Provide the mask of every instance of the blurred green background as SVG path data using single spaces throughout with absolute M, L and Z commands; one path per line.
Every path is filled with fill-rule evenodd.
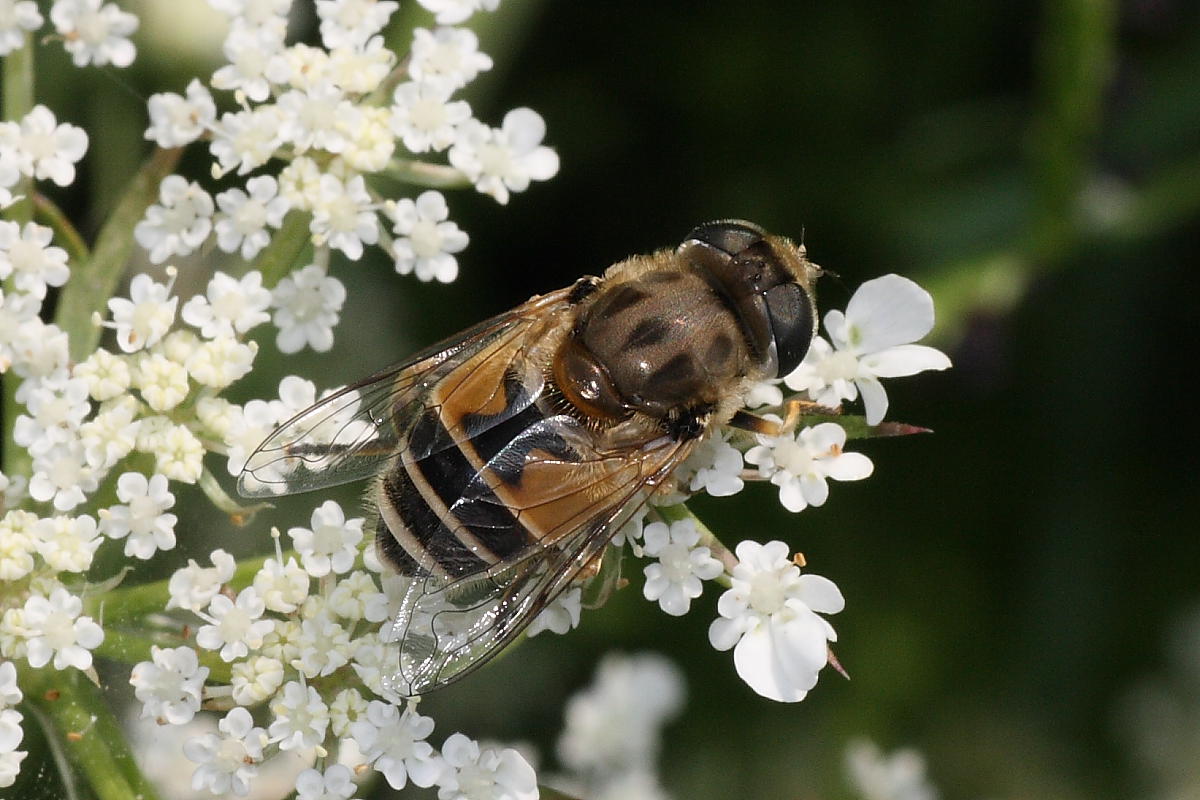
M 842 751 L 853 736 L 921 749 L 945 798 L 1200 797 L 1200 783 L 1177 777 L 1200 763 L 1200 655 L 1169 656 L 1168 633 L 1200 601 L 1195 393 L 1200 202 L 1200 7 L 1184 0 L 1006 2 L 749 0 L 740 3 L 507 1 L 475 25 L 498 66 L 465 93 L 480 117 L 498 124 L 506 109 L 527 104 L 544 115 L 563 170 L 502 207 L 471 192 L 448 195 L 453 217 L 471 236 L 457 284 L 433 287 L 395 276 L 384 261 L 334 265 L 351 292 L 333 353 L 278 359 L 266 338 L 258 383 L 240 387 L 241 399 L 271 394 L 280 377 L 297 372 L 325 386 L 344 383 L 485 316 L 633 254 L 676 243 L 696 222 L 739 216 L 805 241 L 814 260 L 844 277 L 821 283 L 821 309 L 841 308 L 859 282 L 892 271 L 911 277 L 934 292 L 940 318 L 934 341 L 956 362 L 953 371 L 890 382 L 891 417 L 934 428 L 935 435 L 862 444 L 877 466 L 871 481 L 835 486 L 828 505 L 792 516 L 778 506 L 770 486 L 692 505 L 726 540 L 783 538 L 844 590 L 848 608 L 833 619 L 849 683 L 828 670 L 803 704 L 777 705 L 753 695 L 705 636 L 718 592 L 711 591 L 680 621 L 640 599 L 640 578 L 568 637 L 542 636 L 426 706 L 444 732 L 532 742 L 551 754 L 566 697 L 587 683 L 598 659 L 611 649 L 663 651 L 686 671 L 690 697 L 687 713 L 668 730 L 662 762 L 664 784 L 676 798 L 848 798 Z M 101 206 L 129 174 L 144 122 L 137 99 L 103 73 L 66 70 L 47 57 L 38 89 L 63 118 L 95 131 L 86 179 Z M 139 64 L 119 76 L 139 94 L 182 89 L 189 74 L 207 74 L 220 47 L 167 3 L 145 2 Z M 221 546 L 248 554 L 268 547 L 267 526 L 302 524 L 313 498 L 299 498 L 238 531 L 217 519 L 181 519 L 182 559 Z M 1138 687 L 1171 685 L 1189 686 L 1191 709 L 1157 769 L 1137 748 L 1163 720 L 1137 709 Z

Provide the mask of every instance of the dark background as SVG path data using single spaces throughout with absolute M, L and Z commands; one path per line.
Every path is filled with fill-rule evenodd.
M 778 506 L 770 486 L 692 505 L 726 541 L 784 539 L 844 590 L 848 608 L 833 619 L 850 683 L 828 670 L 804 703 L 779 706 L 754 695 L 706 640 L 718 592 L 711 590 L 679 621 L 640 598 L 640 579 L 568 637 L 543 636 L 427 706 L 443 732 L 532 742 L 551 753 L 566 696 L 584 685 L 604 652 L 653 650 L 669 654 L 686 672 L 691 697 L 685 716 L 668 730 L 662 761 L 663 782 L 675 797 L 847 797 L 842 751 L 854 736 L 921 749 L 945 798 L 1118 798 L 1198 792 L 1199 714 L 1200 650 L 1170 657 L 1169 634 L 1200 600 L 1195 468 L 1196 256 L 1200 227 L 1200 9 L 1182 0 L 1016 2 L 661 2 L 506 2 L 474 24 L 498 66 L 465 93 L 480 117 L 498 125 L 506 109 L 529 104 L 545 117 L 563 169 L 503 207 L 470 192 L 448 194 L 453 217 L 472 237 L 454 286 L 421 285 L 379 261 L 334 265 L 351 292 L 333 353 L 276 359 L 266 336 L 259 383 L 241 387 L 242 399 L 272 393 L 279 377 L 296 372 L 327 386 L 347 382 L 488 315 L 631 254 L 674 244 L 697 222 L 735 215 L 805 241 L 814 260 L 844 276 L 821 284 L 821 309 L 842 308 L 855 285 L 884 273 L 903 273 L 933 291 L 940 319 L 932 342 L 952 355 L 954 370 L 890 382 L 891 418 L 932 427 L 935 435 L 865 443 L 877 471 L 868 482 L 834 486 L 828 505 L 793 516 Z M 102 199 L 128 175 L 129 164 L 95 157 L 111 141 L 141 136 L 136 102 L 100 75 L 42 86 L 61 117 L 104 129 L 94 137 L 88 180 Z M 153 43 L 148 20 L 138 66 L 121 76 L 139 93 L 183 89 L 186 74 L 211 68 L 194 54 Z M 179 562 L 219 545 L 253 553 L 267 547 L 266 526 L 300 524 L 312 502 L 304 499 L 239 532 L 219 526 L 185 544 Z M 1166 767 L 1153 768 L 1137 749 L 1164 722 L 1139 699 L 1152 684 L 1182 702 L 1181 736 L 1163 736 Z

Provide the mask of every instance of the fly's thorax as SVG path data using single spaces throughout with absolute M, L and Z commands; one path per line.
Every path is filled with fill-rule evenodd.
M 566 397 L 586 414 L 606 419 L 622 419 L 635 412 L 661 419 L 681 409 L 715 405 L 732 387 L 740 384 L 750 366 L 745 339 L 727 299 L 713 290 L 703 275 L 684 266 L 672 251 L 625 262 L 610 270 L 601 289 L 582 306 L 576 322 L 555 356 L 554 378 Z
M 755 362 L 770 377 L 783 377 L 792 371 L 804 357 L 815 334 L 817 321 L 813 285 L 822 270 L 807 259 L 805 248 L 784 237 L 768 234 L 756 225 L 738 220 L 723 220 L 697 226 L 678 248 L 677 255 L 685 265 L 703 276 L 715 292 L 721 295 L 733 310 Z

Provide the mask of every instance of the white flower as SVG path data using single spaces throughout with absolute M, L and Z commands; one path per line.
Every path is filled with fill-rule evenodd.
M 577 586 L 569 589 L 561 594 L 538 614 L 526 629 L 526 636 L 533 637 L 544 631 L 548 630 L 556 634 L 562 635 L 579 626 L 582 607 L 582 588 Z
M 535 771 L 517 750 L 510 748 L 501 750 L 493 748 L 481 749 L 478 743 L 458 732 L 448 737 L 442 748 L 442 756 L 448 768 L 438 780 L 438 800 L 536 800 L 539 796 Z
M 91 566 L 94 554 L 102 540 L 98 534 L 96 520 L 88 515 L 74 517 L 60 515 L 50 518 L 40 519 L 32 529 L 35 539 L 35 548 L 44 561 L 54 570 L 79 573 L 87 571 Z
M 333 175 L 326 173 L 320 178 L 319 187 L 320 193 L 313 206 L 313 216 L 310 227 L 315 242 L 341 251 L 351 260 L 361 259 L 364 244 L 374 244 L 378 241 L 379 227 L 371 196 L 367 190 L 363 176 L 357 175 L 344 182 Z
M 346 136 L 339 121 L 354 115 L 354 106 L 339 88 L 327 83 L 320 83 L 304 91 L 294 90 L 286 92 L 277 99 L 276 103 L 281 113 L 282 124 L 280 134 L 286 142 L 290 142 L 297 153 L 304 153 L 312 148 L 332 153 L 340 153 L 346 147 Z
M 937 800 L 939 793 L 930 783 L 926 774 L 925 758 L 917 751 L 912 749 L 898 750 L 889 755 L 884 755 L 875 744 L 866 740 L 855 740 L 848 744 L 845 755 L 845 763 L 851 782 L 864 800 Z
M 323 774 L 315 769 L 306 769 L 296 777 L 296 800 L 348 800 L 355 792 L 357 787 L 353 780 L 353 773 L 350 768 L 340 764 L 333 764 L 327 768 Z
M 174 320 L 178 298 L 169 296 L 174 280 L 166 284 L 156 283 L 148 274 L 135 275 L 130 284 L 130 298 L 112 298 L 108 300 L 108 306 L 113 315 L 112 325 L 116 328 L 118 345 L 125 352 L 129 353 L 153 346 L 166 334 Z
M 51 246 L 53 231 L 49 228 L 30 222 L 25 224 L 23 228 L 14 222 L 0 221 L 0 278 L 11 278 L 11 283 L 16 290 L 28 293 L 40 299 L 45 297 L 47 286 L 63 286 L 70 274 L 67 264 L 67 253 L 62 248 Z
M 458 272 L 458 265 L 452 254 L 462 251 L 468 244 L 468 236 L 453 222 L 448 220 L 448 208 L 442 193 L 428 189 L 414 201 L 406 197 L 397 202 L 391 210 L 394 225 L 393 229 L 398 238 L 394 242 L 396 271 L 400 274 L 415 272 L 417 278 L 423 281 L 437 280 L 446 283 L 453 281 Z
M 703 590 L 701 581 L 714 579 L 724 571 L 721 563 L 712 557 L 708 546 L 698 546 L 700 535 L 693 520 L 689 518 L 673 522 L 669 526 L 661 521 L 646 525 L 643 532 L 643 548 L 646 555 L 657 558 L 660 563 L 647 565 L 644 569 L 646 579 L 643 590 L 646 599 L 658 602 L 663 611 L 674 616 L 683 616 L 689 609 L 691 600 L 700 596 Z
M 204 789 L 219 797 L 231 793 L 241 796 L 248 794 L 250 781 L 257 773 L 257 766 L 263 757 L 263 748 L 268 739 L 263 728 L 254 727 L 250 713 L 244 708 L 238 707 L 230 711 L 218 725 L 220 734 L 210 734 L 184 742 L 184 754 L 199 765 L 192 776 L 191 787 L 195 793 Z
M 394 92 L 390 120 L 391 129 L 409 151 L 413 153 L 444 150 L 454 143 L 457 133 L 457 128 L 471 118 L 471 108 L 465 100 L 449 101 L 455 88 L 448 82 L 437 80 L 428 80 L 423 82 L 410 81 L 399 85 Z
M 221 212 L 217 217 L 215 225 L 218 245 L 222 251 L 231 253 L 240 251 L 241 257 L 249 262 L 271 241 L 267 226 L 279 228 L 290 206 L 286 199 L 278 196 L 278 184 L 273 176 L 265 175 L 248 179 L 245 191 L 235 187 L 217 195 L 216 200 Z M 256 271 L 249 274 L 260 274 Z
M 500 0 L 417 0 L 423 7 L 435 14 L 437 23 L 441 25 L 454 25 L 464 22 L 477 10 L 495 11 L 498 7 Z
M 0 373 L 6 370 L 22 357 L 23 343 L 27 341 L 40 341 L 40 334 L 45 325 L 38 316 L 41 305 L 41 299 L 23 293 L 11 292 L 6 293 L 0 288 Z
M 15 156 L 17 168 L 25 175 L 41 180 L 49 179 L 59 186 L 69 186 L 75 179 L 75 163 L 81 160 L 87 149 L 88 137 L 84 130 L 68 123 L 58 124 L 55 115 L 43 105 L 37 105 L 19 122 L 0 123 L 0 151 L 7 151 Z
M 102 0 L 55 0 L 50 12 L 51 19 L 59 35 L 63 37 L 66 50 L 70 53 L 75 66 L 97 65 L 102 66 L 109 64 L 121 68 L 130 66 L 136 55 L 136 48 L 128 38 L 138 27 L 138 18 L 132 14 L 122 11 L 114 3 L 102 4 Z
M 886 393 L 878 379 L 912 375 L 927 370 L 944 370 L 951 366 L 950 360 L 937 349 L 912 343 L 928 334 L 934 325 L 934 309 L 931 295 L 912 281 L 892 273 L 863 283 L 850 299 L 845 312 L 830 311 L 823 320 L 834 347 L 819 337 L 815 338 L 802 363 L 783 380 L 793 390 L 807 392 L 810 398 L 821 405 L 836 407 L 842 399 L 854 400 L 861 392 L 868 424 L 878 424 L 885 416 L 888 404 Z
M 27 751 L 10 750 L 5 752 L 0 752 L 0 788 L 8 787 L 14 784 L 19 773 L 21 761 L 28 755 Z
M 223 171 L 236 169 L 239 175 L 245 174 L 267 162 L 284 142 L 281 133 L 282 113 L 274 104 L 241 111 L 223 113 L 210 145 L 210 150 Z
M 0 754 L 14 750 L 23 738 L 23 732 L 20 726 L 20 722 L 23 717 L 20 713 L 12 709 L 0 707 Z M 12 662 L 5 662 L 9 666 Z
M 289 557 L 286 564 L 281 564 L 277 558 L 268 559 L 254 576 L 253 587 L 263 599 L 266 609 L 287 614 L 294 612 L 308 595 L 310 575 L 302 569 L 294 557 Z
M 334 699 L 330 704 L 330 729 L 333 734 L 342 739 L 347 739 L 351 737 L 350 727 L 356 722 L 366 719 L 368 708 L 368 702 L 356 688 L 347 688 L 338 692 Z
M 374 700 L 367 705 L 366 719 L 351 723 L 351 732 L 366 760 L 373 765 L 374 769 L 382 774 L 393 789 L 402 789 L 408 781 L 419 787 L 433 786 L 442 768 L 432 746 L 426 740 L 434 728 L 434 721 L 417 713 L 411 703 L 402 714 L 398 707 L 390 703 Z
M 272 742 L 277 742 L 281 750 L 301 749 L 315 747 L 323 741 L 329 721 L 328 708 L 315 688 L 296 681 L 289 681 L 271 705 L 271 711 L 275 718 L 268 728 L 268 734 Z
M 323 44 L 331 50 L 339 48 L 354 48 L 362 46 L 372 37 L 381 31 L 400 4 L 391 0 L 316 0 L 316 10 L 321 21 L 320 31 Z
M 251 649 L 257 649 L 262 646 L 264 636 L 273 630 L 274 622 L 270 619 L 261 619 L 266 607 L 252 586 L 239 591 L 235 602 L 222 594 L 215 595 L 210 602 L 207 614 L 196 612 L 210 624 L 200 627 L 196 634 L 196 643 L 205 649 L 214 650 L 220 648 L 220 657 L 227 662 L 246 656 Z
M 224 43 L 223 51 L 228 63 L 217 70 L 211 78 L 211 86 L 216 89 L 243 92 L 249 100 L 260 103 L 268 99 L 270 95 L 270 82 L 266 75 L 278 56 L 283 50 L 286 22 L 282 25 L 233 25 Z
M 140 662 L 131 669 L 130 684 L 135 688 L 135 696 L 144 704 L 141 716 L 159 719 L 173 725 L 181 725 L 189 722 L 200 708 L 202 688 L 209 672 L 209 668 L 200 666 L 196 652 L 189 647 L 165 648 L 151 646 L 152 660 Z
M 164 148 L 181 147 L 200 138 L 213 127 L 216 117 L 216 109 L 214 101 L 206 86 L 197 79 L 193 79 L 186 88 L 186 97 L 173 93 L 158 93 L 151 95 L 148 101 L 148 110 L 151 124 L 145 133 L 145 138 Z
M 288 201 L 292 208 L 303 210 L 310 210 L 320 201 L 321 195 L 320 179 L 324 173 L 313 159 L 302 156 L 293 160 L 281 169 L 279 176 L 280 195 Z
M 392 676 L 396 673 L 396 665 L 400 657 L 398 645 L 383 642 L 378 634 L 370 633 L 357 637 L 353 642 L 357 646 L 353 654 L 352 668 L 366 687 L 379 696 L 393 699 L 397 696 L 390 688 Z
M 13 440 L 36 456 L 49 452 L 53 447 L 65 444 L 76 435 L 83 420 L 90 410 L 86 380 L 69 378 L 61 373 L 38 381 L 31 381 L 26 384 L 25 404 L 31 415 L 18 415 L 13 428 Z
M 117 356 L 100 347 L 84 361 L 76 365 L 72 374 L 86 381 L 92 399 L 103 402 L 124 395 L 131 386 L 131 375 L 128 362 L 124 358 Z
M 85 670 L 92 666 L 92 650 L 102 643 L 104 636 L 102 629 L 88 616 L 81 616 L 82 600 L 61 587 L 55 589 L 48 598 L 33 594 L 24 603 L 24 625 L 28 632 L 26 657 L 31 667 L 40 668 L 53 661 L 54 668 L 59 671 L 70 667 Z
M 10 771 L 15 774 L 16 768 L 25 754 L 21 752 L 21 758 L 10 758 L 23 738 L 23 730 L 21 726 L 23 715 L 15 709 L 0 707 L 0 787 L 10 786 L 14 781 L 8 778 Z M 5 763 L 7 760 L 12 764 L 11 768 Z M 11 661 L 4 664 L 11 665 Z
M 64 512 L 73 509 L 85 500 L 86 495 L 98 488 L 98 477 L 95 470 L 88 466 L 83 445 L 77 438 L 64 443 L 56 445 L 43 454 L 35 456 L 32 467 L 34 472 L 29 481 L 29 495 L 40 502 L 52 502 L 57 511 Z
M 34 570 L 35 564 L 33 556 L 36 551 L 36 534 L 34 529 L 38 522 L 38 517 L 30 512 L 12 509 L 0 519 L 0 581 L 14 581 L 24 577 Z
M 270 317 L 266 310 L 270 306 L 271 292 L 262 286 L 262 274 L 257 270 L 251 270 L 238 280 L 222 272 L 216 272 L 210 280 L 205 295 L 195 295 L 183 307 L 181 315 L 185 321 L 198 329 L 203 337 L 210 338 L 225 335 L 243 334 L 260 324 L 268 321 Z
M 507 113 L 500 129 L 493 129 L 475 120 L 470 120 L 462 126 L 458 140 L 449 152 L 450 163 L 464 173 L 480 192 L 491 195 L 502 204 L 508 203 L 510 191 L 520 192 L 526 189 L 532 180 L 547 180 L 558 172 L 559 160 L 555 151 L 540 144 L 545 134 L 545 123 L 539 114 L 528 108 L 517 108 Z
M 306 605 L 305 612 L 306 618 L 301 621 L 299 634 L 294 638 L 294 643 L 299 652 L 299 659 L 293 663 L 307 678 L 323 677 L 332 673 L 349 661 L 354 649 L 350 639 L 350 633 L 326 614 L 313 612 Z M 317 598 L 309 598 L 312 603 Z
M 479 72 L 491 69 L 493 63 L 491 58 L 478 50 L 478 38 L 471 30 L 460 28 L 441 27 L 434 32 L 421 28 L 414 29 L 409 72 L 419 82 L 440 81 L 453 88 L 461 88 L 476 78 Z
M 294 272 L 280 281 L 273 291 L 272 307 L 276 309 L 272 322 L 280 329 L 275 342 L 282 353 L 295 353 L 308 346 L 319 352 L 327 352 L 333 345 L 333 334 L 346 294 L 343 284 L 335 278 L 327 275 L 319 265 L 313 264 Z
M 780 503 L 791 512 L 799 512 L 809 506 L 822 506 L 828 497 L 828 486 L 826 479 L 845 481 L 864 479 L 873 473 L 873 464 L 864 454 L 843 452 L 846 439 L 846 431 L 837 423 L 822 423 L 815 426 L 805 428 L 796 435 L 784 434 L 780 436 L 755 435 L 759 443 L 745 454 L 746 461 L 757 466 L 760 474 L 779 487 Z M 769 420 L 780 421 L 773 415 L 766 415 Z
M 759 695 L 781 702 L 795 702 L 803 699 L 816 682 L 820 670 L 828 662 L 828 641 L 836 641 L 836 635 L 831 625 L 817 613 L 835 614 L 844 608 L 844 599 L 835 584 L 823 577 L 800 573 L 800 568 L 790 559 L 788 546 L 779 540 L 763 544 L 744 540 L 735 548 L 739 561 L 732 574 L 732 586 L 718 601 L 719 618 L 709 627 L 710 643 L 718 650 L 734 649 L 734 663 L 739 676 Z
M 340 504 L 329 499 L 311 513 L 311 529 L 292 527 L 288 532 L 306 570 L 314 577 L 322 577 L 332 572 L 339 574 L 347 572 L 353 567 L 363 536 L 363 518 L 346 519 Z
M 174 425 L 168 423 L 163 431 L 148 441 L 149 447 L 143 447 L 143 440 L 139 438 L 138 449 L 152 453 L 155 457 L 155 471 L 164 474 L 168 479 L 188 483 L 194 483 L 199 480 L 203 468 L 204 444 L 184 425 Z M 144 429 L 149 419 L 142 424 Z
M 682 710 L 685 691 L 679 668 L 661 656 L 648 653 L 633 656 L 608 655 L 599 663 L 593 685 L 575 695 L 566 704 L 564 730 L 556 746 L 562 764 L 577 772 L 611 774 L 654 765 L 660 748 L 660 728 Z
M 231 336 L 223 336 L 203 343 L 187 360 L 185 364 L 188 373 L 197 383 L 216 389 L 223 389 L 250 372 L 258 347 L 257 342 L 241 342 Z
M 134 230 L 135 240 L 148 251 L 150 261 L 156 264 L 164 262 L 173 255 L 185 256 L 191 253 L 205 241 L 211 232 L 214 207 L 213 198 L 196 182 L 189 182 L 180 175 L 169 175 L 161 182 L 159 194 L 160 204 L 153 204 L 147 209 L 145 218 L 137 223 Z
M 275 693 L 283 683 L 284 677 L 283 664 L 277 659 L 262 655 L 253 655 L 246 659 L 234 662 L 231 669 L 231 691 L 234 702 L 243 705 L 253 705 L 264 701 Z
M 379 590 L 370 574 L 360 570 L 356 570 L 340 580 L 329 595 L 328 603 L 330 611 L 342 618 L 354 622 L 365 619 L 370 622 L 380 622 L 389 617 L 388 596 Z
M 338 48 L 328 53 L 326 78 L 335 85 L 352 95 L 362 95 L 375 91 L 396 65 L 396 54 L 387 47 L 383 36 L 373 36 L 364 45 L 354 48 Z M 361 103 L 357 108 L 363 110 Z
M 126 538 L 124 554 L 147 560 L 158 550 L 171 550 L 176 544 L 174 528 L 177 516 L 166 511 L 174 505 L 174 495 L 169 491 L 166 477 L 158 473 L 148 478 L 139 472 L 125 472 L 117 481 L 117 496 L 123 505 L 117 505 L 101 512 L 100 530 L 112 539 Z
M 739 492 L 745 487 L 741 474 L 744 466 L 742 453 L 721 436 L 713 435 L 701 442 L 679 468 L 677 474 L 681 482 L 686 481 L 690 492 L 705 491 L 713 497 L 730 496 Z
M 49 375 L 67 367 L 69 362 L 68 341 L 66 333 L 55 325 L 43 323 L 37 316 L 17 319 L 15 334 L 12 338 L 0 340 L 0 366 L 6 366 L 10 361 L 12 371 L 22 378 L 41 377 Z M 22 303 L 23 308 L 15 309 L 16 313 L 23 315 L 26 309 L 37 305 L 28 306 Z M 7 327 L 5 318 L 6 314 L 0 312 L 0 326 Z M 21 385 L 17 390 L 17 401 L 23 401 Z
M 10 661 L 2 661 L 0 665 L 0 708 L 15 706 L 22 701 L 23 695 L 18 685 L 15 664 Z M 4 749 L 1 745 L 0 749 Z
M 79 438 L 85 449 L 85 455 L 88 465 L 97 470 L 106 471 L 131 452 L 136 445 L 142 421 L 135 418 L 140 405 L 134 397 L 128 395 L 104 404 L 94 418 L 81 426 L 79 430 Z
M 234 416 L 223 438 L 228 447 L 227 472 L 235 477 L 240 474 L 254 450 L 278 423 L 270 405 L 263 400 L 251 400 L 238 410 L 235 406 L 232 410 Z
M 158 412 L 164 412 L 174 408 L 186 398 L 189 392 L 188 371 L 183 365 L 176 362 L 161 353 L 157 352 L 145 356 L 137 361 L 137 368 L 133 375 L 133 382 L 150 408 Z
M 1 0 L 0 5 L 0 56 L 5 56 L 24 46 L 25 40 L 25 32 L 34 31 L 41 27 L 44 21 L 37 8 L 37 3 L 32 0 Z

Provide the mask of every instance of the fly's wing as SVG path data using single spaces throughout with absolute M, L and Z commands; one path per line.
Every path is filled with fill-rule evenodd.
M 546 334 L 559 322 L 558 313 L 569 306 L 567 288 L 531 300 L 424 351 L 405 362 L 382 371 L 322 399 L 280 426 L 252 453 L 239 477 L 238 490 L 245 497 L 264 497 L 308 491 L 353 481 L 377 474 L 393 458 L 418 460 L 473 437 L 523 411 L 539 394 L 545 382 L 530 352 L 544 343 Z M 427 411 L 437 412 L 445 402 L 452 402 L 468 413 L 437 437 L 410 445 L 410 434 Z M 465 401 L 459 397 L 470 375 L 473 392 Z M 519 396 L 506 396 L 510 386 L 524 387 Z M 491 384 L 493 391 L 480 393 L 476 387 Z
M 694 442 L 678 442 L 664 437 L 607 450 L 597 448 L 594 434 L 572 417 L 562 415 L 542 419 L 517 436 L 480 470 L 451 510 L 464 524 L 483 525 L 497 518 L 495 506 L 501 506 L 531 533 L 531 543 L 499 563 L 470 575 L 423 574 L 409 579 L 403 592 L 399 611 L 384 638 L 400 641 L 398 671 L 388 679 L 388 688 L 405 696 L 421 694 L 458 679 L 501 651 L 601 553 L 616 531 L 645 502 L 646 489 L 665 479 L 692 450 Z

